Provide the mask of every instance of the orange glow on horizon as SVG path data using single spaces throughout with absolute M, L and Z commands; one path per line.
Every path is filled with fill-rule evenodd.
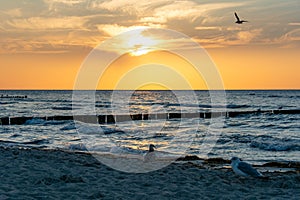
M 190 0 L 180 1 L 129 1 L 113 0 L 109 1 L 57 0 L 41 0 L 28 3 L 21 1 L 0 1 L 0 90 L 71 90 L 75 88 L 81 70 L 91 52 L 104 53 L 86 66 L 92 68 L 83 80 L 83 89 L 96 89 L 99 75 L 92 70 L 103 71 L 96 68 L 107 59 L 114 56 L 121 56 L 109 67 L 99 83 L 98 89 L 109 90 L 116 88 L 123 89 L 145 88 L 151 90 L 168 88 L 161 83 L 169 83 L 169 87 L 176 89 L 204 89 L 223 88 L 229 90 L 237 90 L 300 89 L 299 75 L 300 71 L 300 30 L 299 1 L 287 1 L 277 4 L 270 0 L 260 1 L 219 1 L 215 2 Z M 155 52 L 161 50 L 183 52 L 188 61 L 193 60 L 203 75 L 198 75 L 190 64 L 176 56 L 162 52 Z M 201 51 L 194 51 L 197 43 L 208 51 L 208 55 L 193 55 Z M 214 62 L 217 69 L 213 75 L 209 75 L 213 67 L 207 67 L 211 62 L 201 63 L 206 59 Z M 236 24 L 235 11 L 242 19 L 249 20 L 249 23 Z M 186 85 L 180 76 L 189 81 L 191 86 Z M 194 45 L 187 45 L 190 38 Z M 217 70 L 222 78 L 216 78 Z M 145 85 L 140 85 L 144 79 Z
M 224 82 L 225 89 L 300 89 L 299 75 L 300 73 L 299 63 L 298 54 L 294 49 L 268 49 L 258 48 L 252 49 L 239 48 L 221 49 L 208 49 L 208 52 L 218 68 Z M 84 51 L 84 53 L 75 55 L 71 54 L 44 54 L 5 54 L 0 55 L 1 64 L 3 67 L 0 74 L 0 89 L 68 89 L 72 89 L 80 66 L 89 52 Z M 138 58 L 145 57 L 151 58 L 154 54 L 150 53 L 139 56 L 131 56 L 130 62 L 135 66 L 142 63 Z M 110 83 L 106 83 L 98 88 L 101 89 L 113 89 L 105 86 L 114 86 Z M 151 89 L 163 89 L 156 85 Z M 118 73 L 120 78 L 122 70 L 125 73 L 122 68 Z M 143 87 L 151 90 L 150 85 Z M 103 84 L 104 79 L 98 83 Z M 149 61 L 155 61 L 155 57 L 151 60 Z M 121 63 L 121 59 L 117 62 Z
M 154 51 L 138 56 L 133 56 L 130 54 L 124 54 L 112 63 L 106 70 L 100 79 L 98 85 L 97 89 L 143 89 L 152 90 L 175 89 L 207 89 L 204 79 L 198 73 L 192 65 L 181 57 L 167 51 Z

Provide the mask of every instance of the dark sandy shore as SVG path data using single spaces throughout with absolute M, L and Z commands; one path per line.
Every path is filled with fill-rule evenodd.
M 260 179 L 254 178 L 242 178 L 235 175 L 230 168 L 221 168 L 217 169 L 208 165 L 199 164 L 193 161 L 176 162 L 162 169 L 153 172 L 137 174 L 120 172 L 110 168 L 100 163 L 92 156 L 87 154 L 40 150 L 36 149 L 26 150 L 22 149 L 0 148 L 0 199 L 115 199 L 300 199 L 300 176 L 299 169 L 295 169 L 287 172 L 265 172 L 264 174 L 267 178 Z

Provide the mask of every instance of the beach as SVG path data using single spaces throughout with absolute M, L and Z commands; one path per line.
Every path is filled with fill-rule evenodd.
M 0 147 L 0 174 L 1 178 L 0 187 L 0 199 L 299 199 L 300 195 L 300 172 L 299 168 L 281 170 L 277 167 L 272 170 L 269 168 L 263 172 L 265 178 L 239 177 L 233 173 L 229 165 L 210 162 L 201 162 L 193 160 L 177 161 L 160 170 L 144 173 L 127 173 L 118 171 L 104 165 L 88 153 L 78 153 L 55 150 L 8 148 Z M 263 171 L 262 167 L 257 169 Z
M 5 91 L 4 95 L 28 97 L 20 99 L 1 98 L 0 117 L 1 121 L 0 136 L 0 199 L 113 199 L 280 199 L 300 199 L 299 120 L 299 91 L 227 91 L 226 114 L 212 119 L 210 113 L 220 112 L 224 108 L 223 104 L 212 105 L 207 100 L 211 97 L 207 91 L 196 91 L 199 104 L 190 104 L 188 97 L 185 102 L 179 104 L 171 91 L 138 91 L 134 93 L 135 97 L 129 105 L 133 113 L 121 122 L 119 116 L 124 116 L 122 101 L 112 102 L 111 97 L 114 91 L 96 91 L 97 102 L 95 106 L 98 122 L 81 123 L 73 120 L 72 109 L 84 114 L 85 103 L 72 100 L 72 91 L 36 91 Z M 265 178 L 240 177 L 232 171 L 229 160 L 235 155 L 247 162 L 263 174 Z M 144 158 L 150 144 L 155 144 L 155 162 Z M 122 91 L 119 95 L 130 96 L 132 91 Z M 218 129 L 212 127 L 215 121 L 222 122 Z M 188 96 L 188 91 L 177 91 L 183 96 Z M 117 109 L 113 118 L 114 104 Z M 105 116 L 105 124 L 101 119 Z
M 220 1 L 181 0 L 177 1 L 149 0 L 134 1 L 108 0 L 89 1 L 81 0 L 63 0 L 7 1 L 1 0 L 0 5 L 0 58 L 1 62 L 0 85 L 0 200 L 174 200 L 234 200 L 238 199 L 255 200 L 300 200 L 300 58 L 300 0 L 278 1 Z

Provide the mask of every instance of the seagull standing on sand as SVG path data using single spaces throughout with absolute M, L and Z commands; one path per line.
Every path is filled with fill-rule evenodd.
M 149 146 L 149 150 L 145 153 L 143 157 L 144 157 L 144 161 L 147 162 L 155 160 L 156 154 L 155 156 L 154 148 L 156 148 L 155 145 L 151 144 Z
M 240 24 L 245 23 L 243 22 L 247 22 L 249 21 L 241 20 L 240 20 L 236 12 L 234 14 L 237 20 L 235 23 Z
M 255 169 L 249 164 L 240 160 L 238 157 L 233 157 L 231 160 L 231 165 L 234 172 L 239 175 L 244 176 L 263 177 L 263 175 Z

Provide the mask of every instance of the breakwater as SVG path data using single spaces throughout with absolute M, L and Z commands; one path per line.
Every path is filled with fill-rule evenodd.
M 74 120 L 83 122 L 87 123 L 102 124 L 112 124 L 120 122 L 135 120 L 152 120 L 167 119 L 167 120 L 183 118 L 201 118 L 208 119 L 206 118 L 227 117 L 225 118 L 232 117 L 236 117 L 246 115 L 257 114 L 255 115 L 264 114 L 300 114 L 300 110 L 296 109 L 297 110 L 284 110 L 278 109 L 280 110 L 266 110 L 244 111 L 220 112 L 207 112 L 185 113 L 155 113 L 147 114 L 149 113 L 139 114 L 131 114 L 125 115 L 127 114 L 113 115 L 81 115 L 57 116 L 33 117 L 4 117 L 0 118 L 0 125 L 22 125 L 26 124 L 28 120 L 32 120 L 34 119 L 38 120 L 53 121 Z
M 0 97 L 0 98 L 5 99 L 5 98 L 8 99 L 26 99 L 27 97 L 27 95 L 5 95 L 1 94 Z

